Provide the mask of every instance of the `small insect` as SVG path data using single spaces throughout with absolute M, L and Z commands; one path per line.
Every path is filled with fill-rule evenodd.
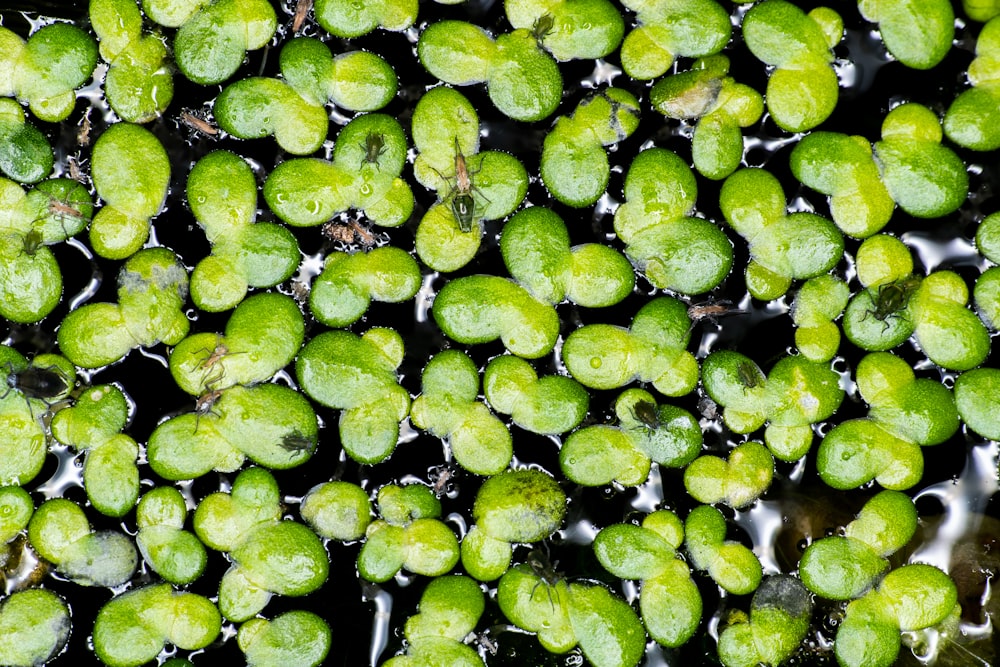
M 210 136 L 217 136 L 219 132 L 218 128 L 205 119 L 200 117 L 193 112 L 185 109 L 180 112 L 179 117 L 182 123 L 197 132 Z
M 347 224 L 353 231 L 356 237 L 364 246 L 369 247 L 374 246 L 376 242 L 375 236 L 366 228 L 361 225 L 358 221 L 352 219 L 348 219 Z
M 455 178 L 456 182 L 455 186 L 460 194 L 470 193 L 472 189 L 471 176 L 468 169 L 465 157 L 460 148 L 457 137 L 456 136 L 455 141 L 456 156 L 455 154 Z
M 70 178 L 81 183 L 85 183 L 85 178 L 81 166 L 81 160 L 76 156 L 68 156 L 68 165 Z
M 298 0 L 293 18 L 292 31 L 297 32 L 299 31 L 307 15 L 313 4 L 313 0 Z
M 719 417 L 718 410 L 718 406 L 712 399 L 707 396 L 703 396 L 698 402 L 697 407 L 703 418 L 710 420 L 714 420 Z
M 543 41 L 552 31 L 554 27 L 554 18 L 550 13 L 545 13 L 535 20 L 531 32 L 540 48 Z
M 63 370 L 56 366 L 41 367 L 31 366 L 16 372 L 11 362 L 6 362 L 7 370 L 6 391 L 0 396 L 0 400 L 4 400 L 11 391 L 18 390 L 28 403 L 29 411 L 33 417 L 31 399 L 38 399 L 47 405 L 51 405 L 50 401 L 65 393 L 70 387 L 68 378 Z
M 470 232 L 475 213 L 475 201 L 471 194 L 463 193 L 456 195 L 452 202 L 452 210 L 453 214 L 459 223 L 460 229 L 464 232 Z
M 90 114 L 93 108 L 88 108 L 85 112 L 77 133 L 77 142 L 79 146 L 84 147 L 88 146 L 90 142 L 91 123 L 90 118 Z
M 367 248 L 373 247 L 377 241 L 375 235 L 357 221 L 352 219 L 342 222 L 329 221 L 322 226 L 321 233 L 330 240 L 350 245 L 356 242 Z
M 196 368 L 205 370 L 205 372 L 202 378 L 202 383 L 205 388 L 211 390 L 224 377 L 225 369 L 223 366 L 219 366 L 216 372 L 209 378 L 212 368 L 218 364 L 225 358 L 234 354 L 244 354 L 241 352 L 232 353 L 222 340 L 218 337 L 214 348 L 210 350 L 207 348 L 203 348 L 198 352 L 204 352 L 207 356 L 199 362 Z
M 67 216 L 78 220 L 86 218 L 86 215 L 78 209 L 54 197 L 50 197 L 48 207 L 48 212 L 55 217 L 63 218 Z
M 381 155 L 386 152 L 387 148 L 385 145 L 384 135 L 381 133 L 369 132 L 366 136 L 363 147 L 365 151 L 365 157 L 363 158 L 362 165 L 366 164 L 374 164 L 379 170 L 379 164 L 378 160 Z
M 332 221 L 328 221 L 322 225 L 321 232 L 325 237 L 332 241 L 350 244 L 354 242 L 354 230 L 348 224 Z
M 44 238 L 40 230 L 32 229 L 22 237 L 22 244 L 21 253 L 30 257 L 34 257 L 38 250 L 44 246 Z
M 922 280 L 920 276 L 911 274 L 890 283 L 879 285 L 872 300 L 874 308 L 866 310 L 862 318 L 865 319 L 870 315 L 884 324 L 883 332 L 889 327 L 889 317 L 903 317 L 902 311 L 907 307 L 910 298 L 919 286 Z
M 525 563 L 539 580 L 532 589 L 530 597 L 533 600 L 538 587 L 544 583 L 551 607 L 554 611 L 554 603 L 551 589 L 559 583 L 563 578 L 555 569 L 558 565 L 558 561 L 551 562 L 547 554 L 540 549 L 532 549 L 527 555 Z
M 436 496 L 446 495 L 454 489 L 454 471 L 449 465 L 433 466 L 428 471 L 430 480 L 432 484 L 432 490 Z
M 211 351 L 207 348 L 203 348 L 199 351 L 207 352 L 210 354 L 197 365 L 199 369 L 209 369 L 219 362 L 230 353 L 228 348 L 221 340 L 217 340 L 215 347 Z
M 481 648 L 483 652 L 487 652 L 491 655 L 496 655 L 499 648 L 498 643 L 489 636 L 486 631 L 480 634 L 476 634 L 472 640 Z
M 686 335 L 690 335 L 699 322 L 706 320 L 719 327 L 718 319 L 727 316 L 741 314 L 747 312 L 737 307 L 729 300 L 722 299 L 722 300 L 704 302 L 690 305 L 686 311 L 691 322 Z
M 723 299 L 716 301 L 708 301 L 697 304 L 693 304 L 687 308 L 688 317 L 694 322 L 703 320 L 707 320 L 718 325 L 717 318 L 744 312 L 734 306 L 731 301 Z
M 468 169 L 466 159 L 460 148 L 457 137 L 455 138 L 454 181 L 446 198 L 451 197 L 451 209 L 461 231 L 467 233 L 471 231 L 475 215 L 476 204 L 472 192 L 478 192 L 482 198 L 487 199 L 472 182 L 472 178 L 479 170 L 473 172 Z M 447 177 L 441 177 L 448 181 Z
M 290 283 L 290 290 L 294 299 L 299 303 L 304 304 L 309 300 L 310 290 L 308 283 L 303 280 L 292 280 Z
M 48 214 L 54 219 L 58 221 L 62 229 L 63 233 L 67 238 L 72 235 L 66 226 L 68 220 L 75 221 L 76 225 L 71 224 L 70 227 L 74 229 L 74 233 L 83 227 L 90 218 L 76 206 L 69 202 L 50 196 L 47 208 Z
M 310 455 L 318 442 L 304 435 L 297 430 L 293 430 L 283 436 L 279 446 L 293 456 L 301 452 L 305 452 Z
M 222 389 L 215 389 L 209 386 L 206 386 L 207 391 L 198 397 L 195 404 L 195 411 L 197 415 L 204 415 L 209 413 L 217 400 L 221 397 Z
M 641 400 L 636 402 L 632 408 L 632 415 L 634 419 L 640 422 L 646 428 L 652 430 L 658 429 L 662 424 L 659 418 L 656 404 L 651 401 Z
M 11 363 L 7 362 L 8 373 L 7 380 L 7 389 L 0 399 L 4 399 L 11 390 L 17 389 L 28 398 L 34 398 L 44 400 L 56 397 L 65 392 L 69 387 L 68 381 L 64 372 L 56 366 L 40 367 L 30 366 L 20 371 L 15 371 Z
M 737 363 L 737 372 L 740 383 L 744 386 L 744 391 L 761 386 L 765 380 L 764 376 L 758 367 L 752 362 L 744 360 Z
M 213 412 L 212 408 L 222 395 L 223 390 L 216 388 L 224 376 L 223 370 L 220 366 L 220 372 L 216 374 L 209 380 L 204 383 L 205 392 L 196 399 L 194 411 L 196 416 L 194 431 L 196 434 L 200 420 L 200 417 Z

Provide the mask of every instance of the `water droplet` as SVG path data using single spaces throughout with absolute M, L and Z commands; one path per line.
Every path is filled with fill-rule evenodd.
M 590 363 L 591 368 L 595 369 L 599 369 L 602 365 L 602 359 L 597 356 L 591 358 Z

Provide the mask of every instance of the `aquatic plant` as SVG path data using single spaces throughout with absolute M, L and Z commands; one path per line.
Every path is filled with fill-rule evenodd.
M 445 440 L 456 462 L 466 470 L 475 474 L 488 475 L 497 474 L 508 468 L 513 454 L 512 437 L 505 424 L 493 414 L 485 403 L 477 400 L 480 390 L 479 373 L 470 357 L 458 350 L 444 350 L 431 358 L 424 370 L 421 379 L 422 393 L 414 399 L 410 412 L 410 420 L 417 427 Z
M 573 482 L 587 486 L 600 486 L 614 482 L 627 486 L 638 486 L 648 479 L 652 461 L 664 468 L 679 468 L 691 462 L 702 449 L 702 433 L 696 418 L 684 409 L 668 404 L 658 405 L 651 394 L 641 389 L 631 388 L 621 393 L 615 401 L 614 410 L 619 421 L 617 425 L 588 425 L 574 431 L 567 437 L 560 450 L 560 467 L 564 475 Z
M 843 37 L 843 22 L 838 13 L 828 7 L 818 7 L 806 13 L 786 0 L 766 0 L 753 6 L 744 17 L 742 28 L 744 37 L 751 52 L 761 60 L 774 68 L 769 77 L 765 97 L 768 110 L 781 128 L 790 132 L 801 132 L 816 127 L 832 113 L 837 103 L 838 91 L 837 79 L 832 67 L 832 50 Z
M 688 641 L 698 627 L 702 613 L 702 598 L 689 569 L 678 553 L 684 538 L 684 526 L 676 514 L 667 510 L 659 510 L 644 517 L 640 526 L 629 524 L 614 524 L 601 530 L 594 540 L 594 552 L 603 567 L 616 576 L 641 581 L 639 603 L 643 622 L 651 637 L 664 646 L 677 647 Z
M 136 462 L 139 452 L 138 444 L 128 435 L 121 433 L 127 422 L 127 401 L 121 390 L 112 385 L 96 385 L 81 393 L 75 405 L 62 410 L 54 417 L 50 426 L 53 437 L 61 443 L 75 447 L 79 451 L 86 451 L 84 466 L 84 484 L 90 503 L 103 514 L 121 517 L 135 506 L 139 493 L 139 472 Z
M 421 596 L 418 614 L 410 617 L 405 623 L 404 630 L 408 645 L 405 653 L 392 658 L 385 663 L 386 667 L 417 667 L 432 661 L 439 661 L 459 667 L 482 665 L 480 658 L 472 648 L 462 642 L 475 629 L 485 608 L 484 596 L 476 582 L 461 575 L 437 577 L 429 583 Z
M 386 485 L 379 490 L 376 504 L 380 517 L 367 526 L 365 543 L 358 556 L 358 572 L 366 580 L 379 583 L 389 580 L 402 569 L 421 575 L 438 576 L 451 571 L 459 559 L 458 541 L 451 529 L 440 520 L 441 504 L 428 487 L 419 484 L 406 486 Z
M 683 294 L 701 294 L 717 287 L 731 269 L 733 260 L 732 245 L 719 227 L 707 220 L 692 215 L 697 198 L 697 183 L 688 165 L 674 153 L 660 148 L 653 148 L 643 151 L 632 160 L 627 171 L 624 186 L 625 201 L 615 212 L 614 231 L 626 245 L 626 254 L 653 285 L 659 288 L 675 290 Z
M 697 121 L 692 138 L 692 160 L 699 173 L 711 179 L 725 178 L 738 168 L 744 152 L 744 142 L 741 128 L 750 126 L 758 121 L 763 111 L 763 97 L 748 85 L 738 83 L 728 75 L 730 62 L 725 56 L 715 55 L 697 60 L 693 69 L 663 78 L 654 87 L 650 94 L 650 102 L 656 110 L 669 118 Z
M 263 665 L 589 664 L 600 667 L 720 662 L 728 667 L 836 661 L 845 667 L 930 662 L 993 662 L 997 601 L 984 594 L 996 559 L 982 548 L 994 538 L 1000 376 L 991 347 L 1000 317 L 1000 217 L 995 211 L 997 3 L 878 0 L 833 9 L 785 0 L 509 0 L 491 5 L 440 0 L 93 0 L 84 8 L 37 3 L 62 18 L 0 13 L 0 373 L 0 664 L 197 665 L 203 660 Z
M 143 18 L 136 3 L 128 0 L 96 0 L 89 4 L 88 16 L 98 39 L 101 58 L 109 64 L 105 87 L 105 94 L 109 104 L 124 121 L 135 123 L 144 123 L 152 121 L 166 110 L 173 98 L 174 82 L 168 59 L 167 46 L 157 34 L 145 34 Z M 157 11 L 159 3 L 150 1 L 145 8 L 151 18 L 165 25 L 170 25 L 172 21 Z M 193 12 L 198 8 L 194 3 L 187 3 Z M 178 25 L 185 20 L 183 16 L 176 16 Z
M 5 260 L 0 272 L 0 315 L 9 320 L 22 323 L 39 322 L 55 308 L 61 295 L 63 280 L 59 266 L 49 246 L 66 241 L 84 229 L 93 216 L 93 203 L 90 193 L 79 183 L 70 179 L 56 178 L 44 180 L 26 193 L 15 182 L 5 179 L 1 181 L 4 223 L 0 231 L 0 251 Z
M 754 593 L 748 617 L 731 619 L 719 636 L 719 658 L 726 667 L 781 664 L 794 654 L 808 631 L 812 603 L 802 583 L 794 577 L 782 574 L 765 578 Z

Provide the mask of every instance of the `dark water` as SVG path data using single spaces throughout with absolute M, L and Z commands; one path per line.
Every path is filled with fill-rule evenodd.
M 950 442 L 924 450 L 927 474 L 912 492 L 924 522 L 924 535 L 903 554 L 950 569 L 959 584 L 969 634 L 982 633 L 983 590 L 998 566 L 999 509 L 995 500 L 997 447 L 959 432 Z M 821 128 L 878 139 L 886 111 L 903 100 L 921 102 L 941 114 L 962 87 L 978 27 L 958 27 L 955 49 L 931 72 L 914 72 L 886 58 L 878 40 L 850 2 L 832 2 L 845 19 L 848 37 L 835 49 L 842 88 L 837 111 Z M 358 581 L 354 563 L 361 545 L 330 543 L 331 579 L 318 591 L 302 599 L 274 597 L 263 613 L 270 618 L 288 609 L 311 609 L 331 620 L 335 643 L 325 664 L 355 666 L 384 661 L 402 646 L 402 624 L 414 611 L 425 580 L 401 578 L 378 587 Z M 825 487 L 816 476 L 814 453 L 798 464 L 778 463 L 775 483 L 753 509 L 729 514 L 732 537 L 754 548 L 768 573 L 793 571 L 805 544 L 846 524 L 876 488 L 840 494 Z M 174 100 L 163 116 L 147 126 L 169 150 L 173 170 L 167 207 L 154 221 L 155 239 L 193 267 L 210 249 L 184 201 L 184 186 L 191 166 L 209 151 L 224 147 L 253 160 L 260 185 L 274 166 L 287 158 L 273 141 L 216 140 L 187 130 L 178 120 L 181 109 L 207 109 L 222 87 L 192 85 L 177 73 Z M 663 470 L 639 489 L 586 489 L 563 483 L 571 502 L 567 527 L 547 545 L 565 577 L 602 581 L 634 599 L 635 586 L 612 579 L 597 563 L 588 545 L 599 528 L 665 506 L 683 515 L 696 504 L 684 491 L 680 471 Z M 972 283 L 983 265 L 968 245 L 982 216 L 996 209 L 997 155 L 956 150 L 970 167 L 971 196 L 959 211 L 943 220 L 917 220 L 898 210 L 885 231 L 900 236 L 914 251 L 921 272 L 951 267 Z M 288 515 L 297 518 L 297 500 L 315 484 L 334 478 L 357 482 L 372 492 L 385 483 L 416 480 L 431 484 L 445 460 L 441 442 L 420 432 L 409 433 L 388 462 L 371 468 L 344 459 L 337 440 L 337 412 L 315 406 L 325 424 L 317 454 L 306 467 L 274 473 L 287 500 Z M 697 325 L 690 349 L 701 357 L 713 349 L 735 349 L 751 357 L 766 371 L 794 345 L 787 301 L 769 305 L 748 299 L 741 271 L 747 262 L 746 243 L 727 229 L 735 248 L 737 268 L 712 297 L 739 303 L 744 313 Z M 499 343 L 467 348 L 449 343 L 426 315 L 427 300 L 451 278 L 480 273 L 506 275 L 495 241 L 503 222 L 489 222 L 481 253 L 466 267 L 447 277 L 428 275 L 416 303 L 375 305 L 353 331 L 391 325 L 407 340 L 401 383 L 415 396 L 425 360 L 445 346 L 464 348 L 481 367 L 504 350 Z M 676 126 L 648 109 L 648 86 L 619 75 L 613 84 L 631 90 L 645 105 L 639 129 L 610 152 L 613 171 L 607 198 L 592 209 L 572 210 L 551 199 L 537 178 L 530 185 L 528 201 L 553 208 L 566 221 L 573 243 L 607 242 L 621 250 L 612 230 L 613 213 L 631 157 L 650 145 L 669 148 L 688 161 L 691 147 Z M 192 399 L 165 380 L 166 347 L 158 346 L 90 376 L 91 383 L 118 382 L 136 406 L 128 433 L 142 444 L 165 415 L 192 408 Z M 55 329 L 77 295 L 93 301 L 116 301 L 115 279 L 121 263 L 86 257 L 79 249 L 62 244 L 54 248 L 66 279 L 65 299 L 53 313 L 35 327 L 6 326 L 7 341 L 25 354 L 53 349 Z M 437 81 L 423 70 L 413 54 L 416 30 L 403 34 L 380 32 L 354 40 L 328 39 L 332 51 L 371 49 L 390 61 L 400 78 L 400 94 L 385 110 L 407 126 L 417 98 Z M 750 598 L 724 597 L 707 577 L 696 575 L 706 607 L 697 635 L 679 651 L 650 647 L 647 666 L 716 664 L 714 638 L 729 609 L 747 608 Z M 766 118 L 748 131 L 747 165 L 764 166 L 780 178 L 793 205 L 829 216 L 826 198 L 799 185 L 788 170 L 788 156 L 795 142 Z M 484 149 L 507 150 L 521 159 L 530 174 L 537 174 L 540 145 L 551 122 L 517 124 L 496 114 L 481 86 L 460 88 L 482 115 Z M 477 631 L 496 642 L 497 654 L 482 649 L 488 665 L 581 665 L 581 655 L 550 656 L 528 635 L 507 631 L 497 606 L 490 601 Z M 86 113 L 92 125 L 90 145 L 113 120 L 96 84 L 85 89 L 71 118 L 58 125 L 35 122 L 57 150 L 57 172 L 67 173 L 69 155 L 86 161 L 90 148 L 78 146 L 77 133 Z M 51 664 L 88 664 L 96 661 L 87 644 L 96 611 L 114 595 L 110 590 L 86 589 L 50 577 L 45 583 L 71 603 L 74 626 L 68 649 Z M 563 337 L 582 324 L 607 322 L 625 325 L 657 292 L 640 277 L 635 292 L 615 308 L 596 310 L 560 304 Z M 31 487 L 36 503 L 57 494 L 85 504 L 77 458 L 53 454 Z M 25 36 L 39 15 L 87 23 L 82 2 L 0 2 L 4 26 Z M 560 64 L 567 90 L 555 116 L 567 114 L 620 64 L 615 53 L 602 63 L 574 62 Z M 445 18 L 471 20 L 497 33 L 510 30 L 498 1 L 448 7 L 422 3 L 419 24 Z M 516 460 L 558 473 L 558 442 L 512 427 Z M 832 664 L 829 647 L 840 608 L 819 604 L 810 644 L 796 659 L 797 664 Z M 277 75 L 277 55 L 291 23 L 291 3 L 275 3 L 283 27 L 269 48 L 251 53 L 235 78 Z M 459 533 L 471 519 L 471 504 L 481 480 L 458 469 L 442 502 Z M 738 29 L 728 49 L 733 77 L 762 91 L 766 85 L 766 69 L 741 43 Z M 404 227 L 380 231 L 391 244 L 411 250 L 416 223 L 436 198 L 416 185 L 408 166 L 404 174 L 413 185 L 418 209 Z M 333 247 L 316 228 L 294 229 L 308 267 Z M 727 433 L 716 420 L 704 419 L 706 451 L 720 454 L 744 438 Z M 699 177 L 698 215 L 721 222 L 717 183 Z M 229 562 L 213 552 L 207 573 L 189 589 L 211 597 Z M 192 658 L 199 665 L 242 659 L 232 637 Z M 894 351 L 915 365 L 919 376 L 951 381 L 911 345 Z M 591 421 L 610 422 L 615 392 L 591 391 Z M 195 501 L 232 481 L 211 473 L 183 486 Z M 221 331 L 229 315 L 192 311 L 192 331 Z M 94 527 L 136 530 L 132 513 L 119 522 L 87 510 Z M 843 341 L 839 368 L 852 370 L 864 353 Z M 834 422 L 865 415 L 868 409 L 847 397 Z M 668 401 L 699 415 L 699 394 Z M 556 372 L 560 363 L 555 355 L 535 363 L 538 373 Z M 984 664 L 953 648 L 954 664 Z M 983 657 L 991 638 L 987 635 L 971 649 Z M 350 117 L 333 116 L 331 139 Z M 309 20 L 303 33 L 329 39 Z M 146 468 L 144 491 L 161 481 Z M 133 586 L 156 579 L 140 572 Z M 852 256 L 859 242 L 848 240 L 847 253 Z M 275 219 L 265 207 L 257 219 Z M 324 329 L 312 321 L 308 336 Z

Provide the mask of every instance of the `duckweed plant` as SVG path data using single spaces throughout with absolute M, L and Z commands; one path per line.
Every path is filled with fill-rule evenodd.
M 1000 212 L 997 205 L 1000 3 L 870 0 L 827 7 L 789 0 L 508 0 L 502 3 L 399 0 L 91 0 L 86 3 L 35 3 L 41 13 L 0 11 L 0 414 L 0 665 L 167 664 L 462 666 L 840 665 L 846 667 L 996 664 L 997 597 L 988 595 L 996 568 L 1000 368 L 991 346 L 1000 322 Z

